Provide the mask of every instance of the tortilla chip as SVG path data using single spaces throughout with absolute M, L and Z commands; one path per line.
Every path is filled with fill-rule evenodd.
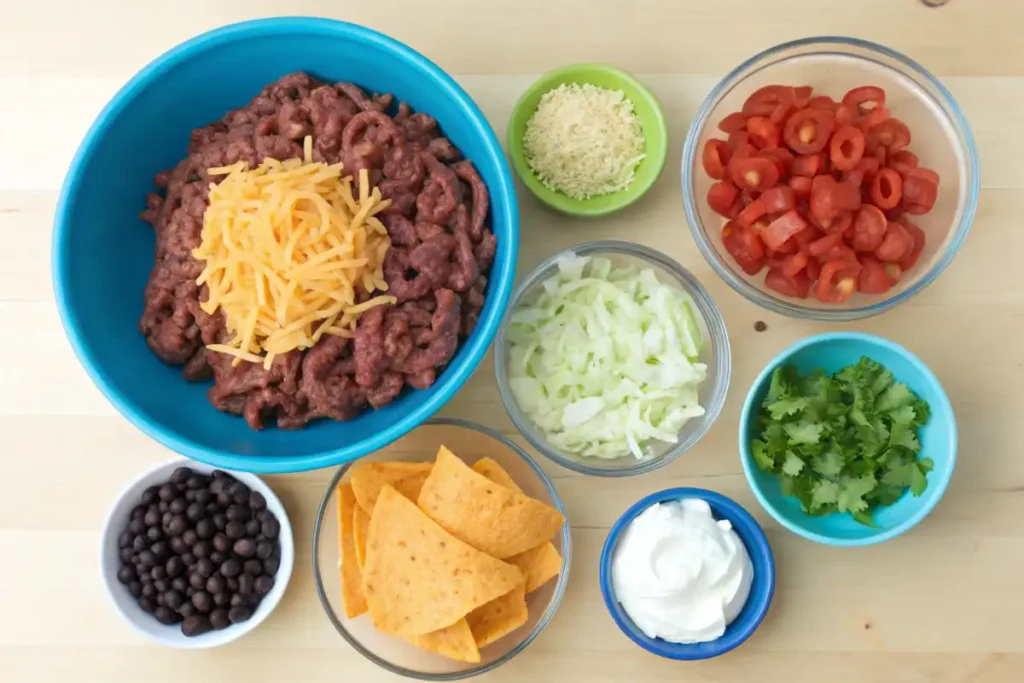
M 526 593 L 530 593 L 560 574 L 562 566 L 562 559 L 553 543 L 547 542 L 523 553 L 510 557 L 507 561 L 518 566 L 526 577 Z
M 552 538 L 566 522 L 561 513 L 549 506 L 503 486 L 498 485 L 472 469 L 443 446 L 439 450 L 436 462 L 420 493 L 418 504 L 431 518 L 454 535 L 477 549 L 498 558 L 506 558 L 526 551 Z
M 350 479 L 357 501 L 364 511 L 371 515 L 381 488 L 385 485 L 390 485 L 403 495 L 415 502 L 418 497 L 423 484 L 432 469 L 433 464 L 428 462 L 364 462 L 353 466 Z
M 352 487 L 348 484 L 340 484 L 337 488 L 338 504 L 337 508 L 341 564 L 340 571 L 342 598 L 346 617 L 351 618 L 357 617 L 367 611 L 367 603 L 363 589 L 361 573 L 356 558 L 353 528 L 353 511 L 357 506 Z
M 494 460 L 488 457 L 479 460 L 473 465 L 472 469 L 496 483 L 519 493 L 524 493 L 518 485 L 512 477 Z
M 466 618 L 478 648 L 482 648 L 498 640 L 526 623 L 528 616 L 527 605 L 525 599 L 525 583 L 518 585 L 510 592 L 470 612 Z
M 456 538 L 430 519 L 422 510 L 390 486 L 385 485 L 380 492 L 368 529 L 363 585 L 373 624 L 384 633 L 403 636 L 426 634 L 452 625 L 474 609 L 509 592 L 526 578 L 519 569 L 483 553 Z
M 370 516 L 358 504 L 353 506 L 353 536 L 355 548 L 355 554 L 358 566 L 362 570 L 365 564 L 366 537 L 370 520 Z
M 408 637 L 409 641 L 421 649 L 431 652 L 456 660 L 471 663 L 477 663 L 481 661 L 479 650 L 466 618 L 462 618 L 450 626 L 430 633 Z

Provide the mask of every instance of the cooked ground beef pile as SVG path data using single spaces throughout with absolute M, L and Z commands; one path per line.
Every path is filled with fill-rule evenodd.
M 166 363 L 184 366 L 183 375 L 194 382 L 214 378 L 207 396 L 218 409 L 245 417 L 251 428 L 258 429 L 275 420 L 281 428 L 299 428 L 315 418 L 352 419 L 368 406 L 378 408 L 391 402 L 405 387 L 428 388 L 453 356 L 460 341 L 471 333 L 483 305 L 488 273 L 496 252 L 496 240 L 487 223 L 489 192 L 472 164 L 438 131 L 436 120 L 386 95 L 368 95 L 349 82 L 331 85 L 297 72 L 268 85 L 248 106 L 229 112 L 222 120 L 193 131 L 187 157 L 171 170 L 156 175 L 155 183 L 162 193 L 149 194 L 143 218 L 154 226 L 156 237 L 155 264 L 145 291 L 145 307 L 139 326 L 151 349 Z M 294 351 L 275 358 L 270 369 L 245 361 L 234 367 L 230 356 L 205 350 L 206 344 L 227 342 L 222 314 L 206 315 L 198 304 L 207 294 L 195 281 L 204 266 L 191 255 L 199 245 L 211 178 L 206 170 L 243 161 L 254 167 L 267 157 L 283 160 L 303 156 L 302 139 L 313 136 L 313 160 L 342 164 L 357 179 L 360 169 L 368 169 L 370 180 L 392 204 L 380 217 L 393 241 L 383 266 L 390 293 L 398 298 L 397 305 L 372 308 L 360 318 L 353 339 L 325 335 L 312 349 Z

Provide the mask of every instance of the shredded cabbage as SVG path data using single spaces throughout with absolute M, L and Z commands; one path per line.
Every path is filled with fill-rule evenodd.
M 698 386 L 706 377 L 707 366 L 697 361 L 704 343 L 690 297 L 678 288 L 660 282 L 652 269 L 615 268 L 607 258 L 566 255 L 558 260 L 558 274 L 544 281 L 535 302 L 518 306 L 509 318 L 509 385 L 518 404 L 557 448 L 583 456 L 614 458 L 631 454 L 642 459 L 651 439 L 675 444 L 686 421 L 705 414 L 699 403 Z

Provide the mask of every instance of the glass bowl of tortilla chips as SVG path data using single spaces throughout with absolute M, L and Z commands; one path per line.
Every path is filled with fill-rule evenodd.
M 398 675 L 424 680 L 449 681 L 467 678 L 495 669 L 526 648 L 550 621 L 565 592 L 571 555 L 570 533 L 563 504 L 549 477 L 526 452 L 496 431 L 467 421 L 440 418 L 431 420 L 384 449 L 338 469 L 321 501 L 314 530 L 314 573 L 318 594 L 329 619 L 348 643 L 371 661 Z

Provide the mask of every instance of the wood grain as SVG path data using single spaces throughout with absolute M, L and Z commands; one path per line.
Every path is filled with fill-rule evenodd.
M 1024 202 L 1024 53 L 1019 34 L 1024 8 L 1018 0 L 953 0 L 939 10 L 913 0 L 778 0 L 770 6 L 748 0 L 635 0 L 624 4 L 588 0 L 378 0 L 366 3 L 292 0 L 286 12 L 344 18 L 381 29 L 421 50 L 455 75 L 478 101 L 496 129 L 503 132 L 511 105 L 537 73 L 570 61 L 605 60 L 637 73 L 661 99 L 670 125 L 670 159 L 653 192 L 634 208 L 604 220 L 581 222 L 545 211 L 523 190 L 520 275 L 559 248 L 601 237 L 628 239 L 661 248 L 695 272 L 721 307 L 732 338 L 735 366 L 728 403 L 711 432 L 692 452 L 660 472 L 623 480 L 588 479 L 544 462 L 565 500 L 573 527 L 574 557 L 569 591 L 554 621 L 527 651 L 481 681 L 767 683 L 1017 683 L 1024 680 L 1024 634 L 1018 613 L 1024 598 L 1024 472 L 1019 423 L 1024 411 L 1024 298 L 1020 262 L 1024 247 L 1019 211 Z M 221 23 L 279 13 L 281 3 L 180 0 L 174 4 L 41 0 L 0 5 L 0 129 L 6 132 L 0 157 L 0 337 L 0 444 L 0 681 L 85 683 L 274 680 L 382 682 L 396 680 L 349 648 L 325 618 L 313 590 L 308 550 L 313 520 L 329 471 L 268 478 L 292 515 L 299 555 L 286 599 L 266 623 L 236 644 L 210 652 L 182 653 L 154 648 L 125 627 L 108 604 L 96 570 L 99 526 L 116 493 L 140 471 L 171 454 L 123 420 L 90 383 L 64 339 L 52 298 L 49 268 L 50 224 L 61 179 L 81 136 L 107 99 L 144 63 L 178 42 Z M 845 33 L 876 40 L 912 55 L 944 79 L 967 113 L 981 150 L 983 191 L 977 220 L 959 257 L 935 285 L 899 309 L 858 324 L 833 326 L 778 318 L 747 303 L 713 274 L 689 238 L 678 190 L 679 148 L 699 101 L 721 74 L 757 50 L 794 36 Z M 736 422 L 746 388 L 772 355 L 800 337 L 834 328 L 854 328 L 882 334 L 913 349 L 936 372 L 952 399 L 962 439 L 956 475 L 941 505 L 911 534 L 873 549 L 847 550 L 819 547 L 782 530 L 758 507 L 741 472 L 735 445 Z M 764 524 L 777 556 L 780 582 L 767 622 L 743 648 L 717 661 L 689 665 L 661 660 L 640 651 L 618 632 L 602 605 L 596 575 L 597 558 L 608 528 L 622 511 L 646 493 L 677 485 L 702 485 L 738 499 Z M 489 358 L 442 413 L 479 421 L 515 435 L 496 394 Z M 752 331 L 758 319 L 769 324 L 766 333 Z

